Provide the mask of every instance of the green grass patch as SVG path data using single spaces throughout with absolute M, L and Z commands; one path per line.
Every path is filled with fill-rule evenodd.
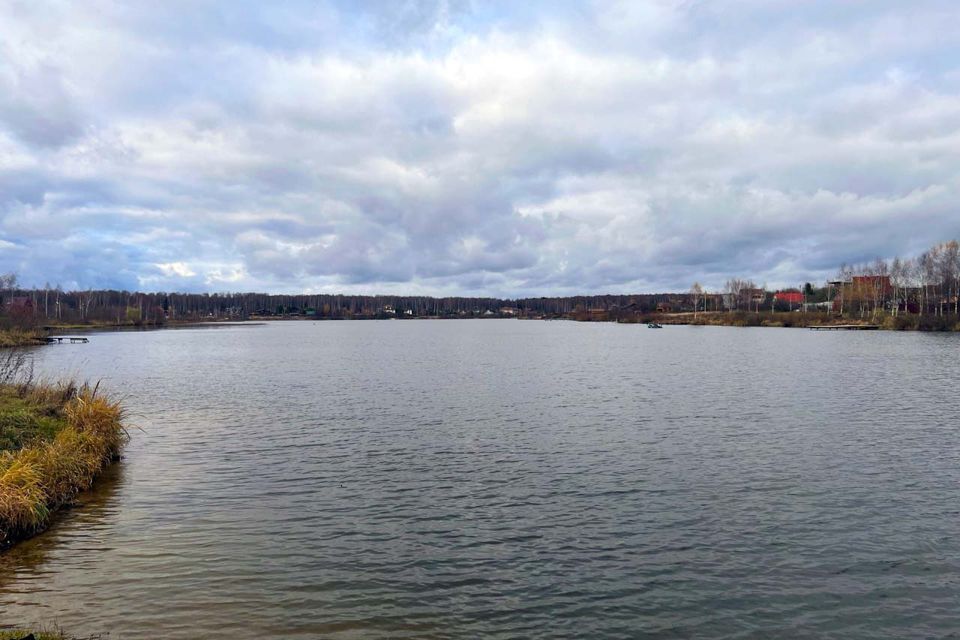
M 60 431 L 68 425 L 61 408 L 46 402 L 36 402 L 19 396 L 10 388 L 4 389 L 0 388 L 0 451 L 15 451 L 31 445 L 53 440 Z

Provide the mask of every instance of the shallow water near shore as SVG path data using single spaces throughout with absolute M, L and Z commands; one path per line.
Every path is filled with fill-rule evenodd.
M 960 503 L 960 408 L 954 399 L 960 367 L 960 335 L 679 326 L 653 331 L 639 325 L 502 320 L 450 321 L 276 322 L 254 327 L 92 334 L 90 344 L 35 348 L 37 374 L 100 379 L 108 391 L 124 398 L 136 428 L 125 459 L 81 506 L 62 515 L 48 532 L 0 556 L 0 626 L 57 623 L 76 635 L 110 631 L 110 638 L 302 638 L 943 637 L 957 628 Z

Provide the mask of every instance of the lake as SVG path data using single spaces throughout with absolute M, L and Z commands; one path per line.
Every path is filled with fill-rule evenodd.
M 672 327 L 507 320 L 278 322 L 263 325 L 92 334 L 90 344 L 42 347 L 34 351 L 36 372 L 102 380 L 101 387 L 125 399 L 133 429 L 125 460 L 48 531 L 0 556 L 0 621 L 6 625 L 56 622 L 75 635 L 110 632 L 110 638 L 596 638 L 941 637 L 960 627 L 960 462 L 958 385 L 960 335 L 716 327 Z

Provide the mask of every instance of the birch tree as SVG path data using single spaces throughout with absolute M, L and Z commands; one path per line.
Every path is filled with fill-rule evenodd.
M 699 282 L 695 282 L 690 289 L 690 295 L 693 302 L 694 310 L 694 318 L 696 318 L 698 313 L 699 307 L 700 302 L 703 297 L 703 289 Z

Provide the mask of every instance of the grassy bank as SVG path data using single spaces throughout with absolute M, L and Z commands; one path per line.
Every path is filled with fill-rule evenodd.
M 15 375 L 10 372 L 20 370 L 22 364 L 7 356 L 0 364 L 0 550 L 44 529 L 55 511 L 70 502 L 78 492 L 88 488 L 103 468 L 118 456 L 127 436 L 122 424 L 123 413 L 120 405 L 98 393 L 96 388 L 69 383 L 45 384 L 32 382 L 29 375 Z
M 942 331 L 960 331 L 960 319 L 956 316 L 945 316 L 905 314 L 897 316 L 892 316 L 885 314 L 874 317 L 861 318 L 842 317 L 824 313 L 774 312 L 701 312 L 697 314 L 690 312 L 652 315 L 641 317 L 640 322 L 656 321 L 662 324 L 755 327 L 802 327 L 848 325 L 876 325 L 881 329 L 891 330 Z
M 14 329 L 4 330 L 0 329 L 0 348 L 6 348 L 28 346 L 39 345 L 45 343 L 45 335 L 43 331 L 38 330 Z
M 849 319 L 837 318 L 829 314 L 819 313 L 762 312 L 703 312 L 696 314 L 690 313 L 662 314 L 659 321 L 664 324 L 681 324 L 748 327 L 755 326 L 778 327 L 800 327 L 821 326 L 841 324 L 856 324 Z M 862 324 L 870 324 L 865 320 Z

